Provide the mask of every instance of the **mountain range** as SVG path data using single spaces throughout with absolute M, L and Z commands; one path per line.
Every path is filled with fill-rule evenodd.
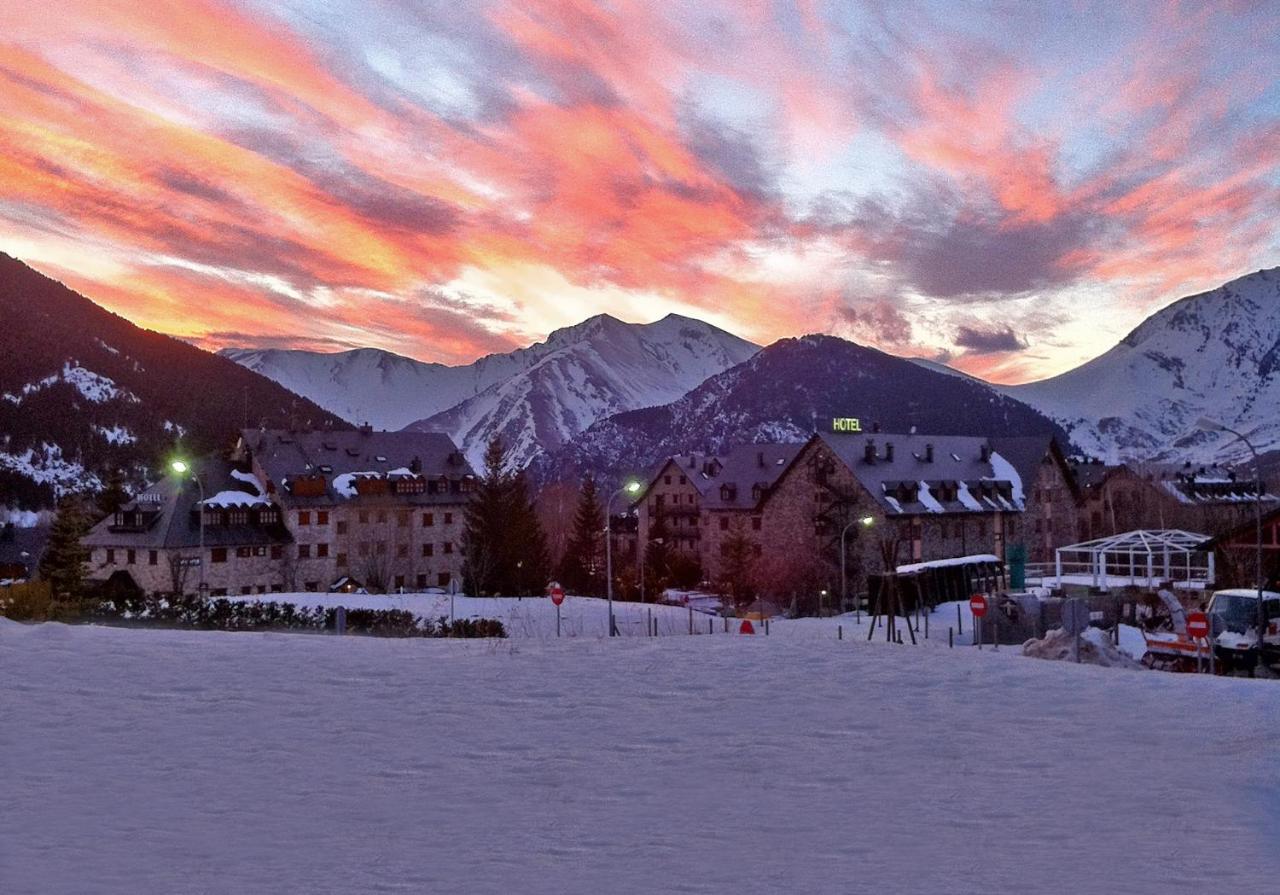
M 803 441 L 816 431 L 829 431 L 834 417 L 857 417 L 864 431 L 906 432 L 915 429 L 941 435 L 1054 435 L 1066 442 L 1064 430 L 1045 415 L 979 381 L 932 370 L 908 360 L 832 336 L 814 335 L 777 341 L 743 363 L 713 377 L 672 403 L 618 414 L 599 421 L 560 450 L 534 463 L 539 480 L 568 480 L 589 472 L 608 481 L 649 471 L 657 458 L 684 452 L 719 452 L 738 443 Z
M 445 432 L 461 445 L 478 469 L 487 442 L 495 435 L 503 436 L 513 465 L 523 467 L 537 455 L 554 450 L 599 419 L 612 414 L 673 401 L 712 376 L 742 362 L 757 352 L 760 347 L 699 320 L 672 314 L 649 324 L 627 324 L 605 313 L 551 333 L 545 341 L 509 353 L 486 356 L 467 366 L 429 364 L 369 348 L 329 355 L 299 350 L 224 349 L 221 354 L 273 379 L 354 423 L 368 422 L 378 428 Z
M 8 256 L 0 255 L 0 309 L 9 323 L 0 331 L 0 505 L 48 506 L 56 489 L 98 486 L 107 469 L 123 468 L 135 482 L 153 473 L 168 452 L 217 448 L 242 423 L 335 425 L 369 422 L 377 427 L 445 431 L 478 463 L 488 439 L 500 434 L 511 448 L 514 465 L 531 465 L 540 479 L 641 470 L 662 453 L 722 447 L 735 442 L 803 439 L 833 415 L 856 416 L 891 430 L 1007 435 L 1055 432 L 1081 453 L 1112 460 L 1135 458 L 1243 459 L 1234 437 L 1197 430 L 1196 420 L 1207 415 L 1250 436 L 1260 452 L 1280 457 L 1280 269 L 1259 271 L 1157 311 L 1110 351 L 1066 374 L 1027 385 L 997 386 L 931 361 L 898 358 L 829 335 L 786 339 L 764 349 L 699 320 L 672 315 L 648 324 L 628 324 L 604 314 L 554 332 L 543 342 L 460 366 L 425 363 L 371 348 L 330 354 L 288 350 L 226 349 L 219 358 L 170 337 L 142 330 Z

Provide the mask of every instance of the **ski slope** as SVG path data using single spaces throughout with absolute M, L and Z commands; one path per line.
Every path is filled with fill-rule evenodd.
M 485 641 L 427 640 L 20 625 L 0 620 L 0 717 L 5 796 L 0 802 L 0 875 L 5 893 L 300 892 L 756 893 L 844 891 L 990 893 L 1269 891 L 1280 868 L 1274 844 L 1280 804 L 1274 682 L 1117 671 L 1030 660 L 1002 651 L 919 649 L 847 640 L 741 636 Z

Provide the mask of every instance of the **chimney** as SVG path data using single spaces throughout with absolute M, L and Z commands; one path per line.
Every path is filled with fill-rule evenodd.
M 763 451 L 757 452 L 757 464 L 759 468 L 765 468 L 765 456 Z
M 880 433 L 880 423 L 877 421 L 873 421 L 872 426 L 872 433 Z
M 891 463 L 894 461 L 894 444 L 891 442 L 886 442 L 885 449 L 885 456 L 884 458 L 886 462 Z
M 934 445 L 928 442 L 925 446 L 925 462 L 930 463 L 934 463 Z
M 980 458 L 981 462 L 987 462 L 990 460 L 991 452 L 990 445 L 984 442 L 980 448 Z
M 371 424 L 367 422 L 364 423 L 359 426 L 359 432 L 363 435 L 368 436 L 372 434 L 373 428 Z
M 874 440 L 869 439 L 864 448 L 864 462 L 870 464 L 874 464 L 876 460 L 876 450 Z

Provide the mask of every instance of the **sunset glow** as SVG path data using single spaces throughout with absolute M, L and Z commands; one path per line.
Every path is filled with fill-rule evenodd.
M 516 347 L 603 310 L 639 322 L 676 312 L 700 317 L 758 342 L 822 330 L 899 354 L 929 356 L 999 382 L 1043 378 L 1103 352 L 1157 306 L 1280 260 L 1280 17 L 1269 3 L 1034 4 L 662 3 L 564 0 L 446 4 L 240 0 L 0 3 L 0 248 L 140 324 L 205 346 L 377 347 L 449 364 Z

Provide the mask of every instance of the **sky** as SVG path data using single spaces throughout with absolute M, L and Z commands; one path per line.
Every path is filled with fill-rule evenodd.
M 1155 308 L 1280 260 L 1280 1 L 1203 3 L 716 2 L 265 0 L 0 0 L 0 247 L 133 321 L 215 349 L 232 344 L 336 350 L 367 345 L 446 364 L 513 349 L 599 312 L 642 323 L 674 312 L 704 319 L 760 343 L 821 330 L 900 354 L 930 357 L 999 382 L 1021 382 L 1057 374 L 1105 351 Z

